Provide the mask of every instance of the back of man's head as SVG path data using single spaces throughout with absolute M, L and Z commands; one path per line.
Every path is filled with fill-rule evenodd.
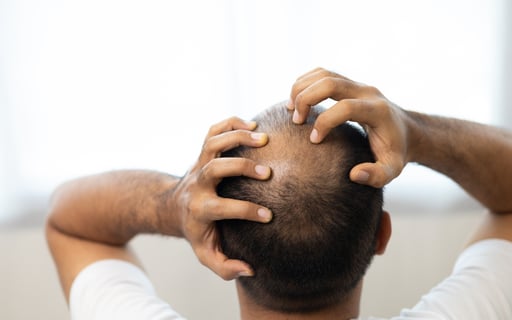
M 269 144 L 261 148 L 239 147 L 226 153 L 222 156 L 247 157 L 272 168 L 272 178 L 264 182 L 242 177 L 225 178 L 218 187 L 218 195 L 254 202 L 269 208 L 273 211 L 273 220 L 267 224 L 238 220 L 225 220 L 218 223 L 222 250 L 230 258 L 243 260 L 250 264 L 255 272 L 255 277 L 238 279 L 247 295 L 257 304 L 264 308 L 286 313 L 303 313 L 319 311 L 344 301 L 361 280 L 375 253 L 377 231 L 382 211 L 382 190 L 354 183 L 349 180 L 350 169 L 358 163 L 374 161 L 365 133 L 347 123 L 334 129 L 321 144 L 315 145 L 308 142 L 312 125 L 320 110 L 314 107 L 305 125 L 296 125 L 291 122 L 291 113 L 282 105 L 277 105 L 256 116 L 258 131 L 268 133 Z

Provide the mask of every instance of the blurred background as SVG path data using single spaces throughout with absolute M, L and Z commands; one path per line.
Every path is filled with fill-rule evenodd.
M 44 241 L 43 226 L 48 198 L 57 184 L 74 177 L 113 169 L 144 168 L 182 175 L 195 160 L 209 126 L 233 114 L 248 119 L 270 105 L 288 98 L 291 86 L 297 77 L 319 65 L 355 80 L 376 86 L 391 100 L 407 109 L 467 119 L 511 128 L 512 22 L 512 5 L 507 0 L 442 0 L 282 1 L 191 0 L 185 1 L 77 0 L 0 0 L 0 252 L 3 256 L 0 268 L 0 319 L 67 319 L 66 307 Z M 403 175 L 386 188 L 386 208 L 394 215 L 395 231 L 387 256 L 377 258 L 368 276 L 362 311 L 365 315 L 391 316 L 404 307 L 411 307 L 427 290 L 446 275 L 483 209 L 448 179 L 425 168 L 409 164 Z M 191 319 L 235 319 L 238 313 L 233 285 L 217 279 L 197 264 L 185 242 L 144 236 L 134 242 L 161 294 Z

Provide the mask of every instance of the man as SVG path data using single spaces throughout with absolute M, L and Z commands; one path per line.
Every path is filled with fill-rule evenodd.
M 311 144 L 308 137 L 313 125 L 321 110 L 315 107 L 311 111 L 307 123 L 300 126 L 293 124 L 290 111 L 280 104 L 265 111 L 255 118 L 259 130 L 268 133 L 269 141 L 264 148 L 239 147 L 224 153 L 223 156 L 249 158 L 272 168 L 272 178 L 263 182 L 243 177 L 232 177 L 224 179 L 217 188 L 219 196 L 255 202 L 272 209 L 273 218 L 270 224 L 262 224 L 241 220 L 224 220 L 218 222 L 219 238 L 223 252 L 229 257 L 245 261 L 254 269 L 255 277 L 240 278 L 237 282 L 240 295 L 246 296 L 260 309 L 264 309 L 267 317 L 269 310 L 290 314 L 312 314 L 327 310 L 332 307 L 352 309 L 356 306 L 363 276 L 374 255 L 383 252 L 390 235 L 389 215 L 382 211 L 382 190 L 349 181 L 349 171 L 359 163 L 374 161 L 369 144 L 362 131 L 348 124 L 336 126 L 320 145 Z
M 241 261 L 236 246 L 230 248 L 229 239 L 236 234 L 236 228 L 230 228 L 235 221 L 221 221 L 218 228 L 214 221 L 230 219 L 254 221 L 262 225 L 251 224 L 256 229 L 272 228 L 281 221 L 279 207 L 269 209 L 249 201 L 220 198 L 215 188 L 224 177 L 244 176 L 261 181 L 261 185 L 277 184 L 291 172 L 282 161 L 264 163 L 265 145 L 272 149 L 273 133 L 252 132 L 256 125 L 233 118 L 211 128 L 197 164 L 181 179 L 154 172 L 113 172 L 80 179 L 62 186 L 54 196 L 47 225 L 47 237 L 71 311 L 73 319 L 179 319 L 178 315 L 155 295 L 136 258 L 125 245 L 138 233 L 156 233 L 187 238 L 201 262 L 225 279 L 236 278 L 242 319 L 349 319 L 357 317 L 361 285 L 357 275 L 343 291 L 337 282 L 327 303 L 312 302 L 277 294 L 274 299 L 283 298 L 281 302 L 274 304 L 261 298 L 257 290 L 272 290 L 261 285 L 252 286 L 266 270 L 256 261 Z M 297 146 L 296 150 L 331 145 L 347 120 L 358 122 L 365 129 L 375 160 L 370 159 L 349 168 L 346 172 L 352 182 L 367 186 L 375 192 L 398 175 L 408 162 L 417 162 L 447 175 L 490 210 L 481 226 L 457 261 L 453 274 L 428 294 L 412 309 L 403 311 L 396 319 L 512 319 L 512 284 L 509 276 L 512 260 L 512 134 L 499 129 L 465 121 L 429 116 L 400 109 L 385 98 L 378 90 L 322 69 L 316 69 L 299 78 L 293 87 L 288 108 L 295 124 L 306 124 L 308 139 L 315 145 Z M 370 247 L 376 254 L 384 251 L 390 233 L 389 216 L 382 211 L 378 217 Z M 252 158 L 217 157 L 222 153 L 240 145 L 255 148 L 244 154 L 249 156 L 256 150 L 262 153 Z M 334 106 L 306 122 L 312 107 L 328 97 L 338 101 Z M 265 262 L 262 266 L 285 277 L 298 270 L 278 262 L 273 266 Z M 292 289 L 321 293 L 311 282 Z M 226 180 L 219 187 L 219 193 L 229 194 L 230 181 Z M 320 167 L 329 164 L 323 162 L 320 151 L 318 158 Z M 296 234 L 291 243 L 302 237 Z M 367 262 L 360 264 L 365 271 Z M 295 150 L 292 144 L 286 150 Z

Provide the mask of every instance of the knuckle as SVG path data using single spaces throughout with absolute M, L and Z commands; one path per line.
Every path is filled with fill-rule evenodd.
M 207 133 L 207 137 L 209 137 L 213 135 L 214 133 L 215 132 L 216 132 L 215 126 L 211 126 L 208 131 Z
M 231 280 L 231 278 L 227 273 L 222 271 L 218 271 L 217 273 L 222 279 L 226 281 Z
M 387 100 L 383 99 L 384 98 L 380 98 L 374 101 L 374 107 L 378 114 L 379 114 L 384 117 L 389 117 L 391 114 L 391 110 Z
M 221 208 L 220 203 L 217 199 L 213 198 L 207 198 L 209 199 L 205 199 L 203 203 L 204 210 L 209 213 L 213 213 L 218 212 L 220 208 Z
M 200 170 L 199 175 L 200 179 L 204 181 L 204 180 L 208 180 L 214 174 L 215 170 L 215 161 L 211 160 L 203 166 Z
M 329 75 L 321 79 L 321 85 L 327 89 L 330 92 L 334 91 L 334 90 L 337 86 L 337 79 Z
M 316 122 L 315 127 L 321 131 L 326 130 L 335 126 L 334 121 L 333 119 L 326 114 L 325 113 L 321 113 L 317 118 Z
M 207 255 L 205 249 L 201 247 L 197 248 L 195 248 L 195 252 L 196 256 L 197 257 L 199 262 L 204 266 L 208 266 Z
M 232 175 L 241 176 L 251 176 L 253 175 L 255 163 L 251 160 L 246 158 L 234 158 L 230 159 L 230 164 L 229 164 L 232 170 Z
M 208 136 L 212 136 L 217 135 L 223 132 L 229 131 L 230 130 L 238 124 L 242 123 L 243 121 L 238 117 L 234 116 L 229 118 L 228 118 L 218 123 L 211 126 L 208 132 Z
M 384 178 L 380 178 L 382 179 L 379 179 L 373 182 L 372 185 L 376 188 L 383 188 L 386 184 L 386 180 Z
M 199 262 L 204 266 L 210 269 L 220 277 L 224 280 L 229 280 L 232 278 L 228 275 L 230 274 L 224 270 L 220 269 L 217 263 L 209 258 L 208 250 L 207 249 L 203 247 L 198 247 L 200 248 L 195 248 L 195 254 Z
M 209 138 L 205 140 L 203 144 L 202 151 L 205 152 L 209 152 L 211 150 L 213 142 L 212 143 L 212 138 Z
M 303 102 L 304 98 L 304 94 L 301 92 L 302 93 L 298 93 L 295 98 L 295 102 L 297 106 L 301 106 Z
M 320 67 L 317 68 L 317 73 L 318 73 L 323 76 L 330 76 L 333 74 L 330 71 L 324 68 Z
M 301 91 L 301 87 L 300 80 L 296 80 L 298 81 L 292 86 L 291 95 L 291 97 L 295 97 L 294 100 L 298 96 Z
M 213 158 L 222 150 L 219 150 L 224 140 L 223 140 L 226 135 L 226 134 L 221 133 L 223 134 L 218 134 L 207 139 L 203 144 L 202 153 L 203 153 L 208 157 Z
M 196 214 L 201 213 L 203 210 L 203 206 L 202 201 L 198 201 L 197 199 L 194 199 L 188 203 L 187 208 L 189 213 Z M 188 228 L 190 227 L 190 224 L 188 223 L 184 226 Z
M 380 90 L 374 86 L 369 85 L 365 85 L 364 88 L 364 92 L 365 90 L 366 94 L 374 96 L 380 96 L 381 94 Z
M 224 121 L 217 123 L 211 126 L 210 127 L 208 131 L 208 136 L 210 136 L 216 134 L 223 126 L 225 121 Z
M 349 115 L 353 115 L 353 114 L 356 110 L 359 104 L 359 101 L 357 100 L 343 100 L 339 102 L 342 107 L 342 111 L 347 114 Z
M 244 173 L 253 174 L 256 163 L 255 161 L 247 158 L 239 158 L 238 160 L 239 162 L 238 163 L 242 171 L 242 172 L 239 173 Z
M 238 146 L 243 142 L 247 141 L 251 141 L 251 134 L 252 132 L 244 130 L 237 130 L 235 131 L 234 131 L 229 135 L 228 136 L 233 143 L 233 148 Z
M 237 116 L 233 116 L 227 119 L 227 124 L 231 125 L 231 126 L 241 121 L 240 118 L 236 117 Z

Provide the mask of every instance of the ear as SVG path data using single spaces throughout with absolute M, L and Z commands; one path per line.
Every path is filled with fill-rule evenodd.
M 379 228 L 377 236 L 377 242 L 376 247 L 375 254 L 380 255 L 382 255 L 385 251 L 390 238 L 392 233 L 392 229 L 391 220 L 389 213 L 387 211 L 383 211 Z

